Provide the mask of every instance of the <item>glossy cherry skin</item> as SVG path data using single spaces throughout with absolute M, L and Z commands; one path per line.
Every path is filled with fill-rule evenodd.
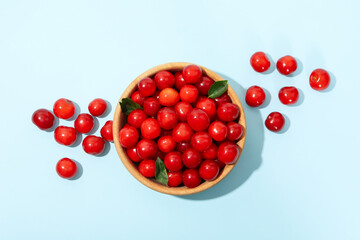
M 180 142 L 182 143 L 177 143 L 177 148 L 176 146 L 177 152 L 178 150 L 181 154 L 182 153 L 188 149 L 192 147 L 190 142 Z
M 195 65 L 189 65 L 185 67 L 182 72 L 183 77 L 187 84 L 193 84 L 199 82 L 202 76 L 202 72 L 201 68 Z
M 294 104 L 298 101 L 299 95 L 299 93 L 296 87 L 284 87 L 282 88 L 281 88 L 278 95 L 279 99 L 283 104 L 288 105 Z
M 101 129 L 100 132 L 101 135 L 104 140 L 109 142 L 113 142 L 113 121 L 109 120 L 110 121 L 107 121 Z
M 146 98 L 146 97 L 141 95 L 139 91 L 135 91 L 131 96 L 131 98 L 134 102 L 140 104 L 138 105 L 143 106 L 144 102 Z
M 244 132 L 242 126 L 238 123 L 232 122 L 230 122 L 226 125 L 228 130 L 227 133 L 227 139 L 230 141 L 236 141 L 240 139 L 243 135 Z
M 49 111 L 45 109 L 39 109 L 35 111 L 32 116 L 32 121 L 39 129 L 43 130 L 47 130 L 53 127 L 55 119 L 54 115 Z
M 260 72 L 260 73 L 264 72 L 268 70 L 271 64 L 269 60 L 264 52 L 257 52 L 253 54 L 250 59 L 250 63 L 252 67 L 256 72 Z
M 131 161 L 132 160 L 134 162 L 140 162 L 142 159 L 138 156 L 137 151 L 136 145 L 135 147 L 127 148 L 126 151 L 127 154 Z
M 72 178 L 76 175 L 77 171 L 77 167 L 76 163 L 72 160 L 68 158 L 61 158 L 63 159 L 59 160 L 56 166 L 56 171 L 60 177 L 67 179 L 71 179 Z
M 158 147 L 156 143 L 152 140 L 146 139 L 141 139 L 137 144 L 136 148 L 138 156 L 143 159 L 155 159 L 157 156 L 158 151 Z
M 265 92 L 261 87 L 257 86 L 252 86 L 247 90 L 245 100 L 248 105 L 252 107 L 257 107 L 263 104 L 265 100 L 266 96 Z
M 144 176 L 150 178 L 156 177 L 155 176 L 155 161 L 151 159 L 146 159 L 142 161 L 141 161 L 138 167 L 139 172 Z
M 240 151 L 239 146 L 232 142 L 225 142 L 219 145 L 217 155 L 219 161 L 223 162 L 225 164 L 232 164 L 236 162 L 240 155 Z
M 176 113 L 174 109 L 173 108 L 165 107 L 158 112 L 157 116 L 157 120 L 161 128 L 167 130 L 173 129 L 177 124 L 178 122 L 178 118 Z
M 207 181 L 213 181 L 218 175 L 220 171 L 220 168 L 218 164 L 213 160 L 204 160 L 201 164 L 199 168 L 199 174 L 201 178 Z
M 171 136 L 164 136 L 160 138 L 157 143 L 158 143 L 159 150 L 165 153 L 168 153 L 172 151 L 176 148 L 176 143 L 173 137 Z
M 82 143 L 82 146 L 85 152 L 92 155 L 97 155 L 101 154 L 104 150 L 105 148 L 105 144 L 104 140 L 100 137 L 94 136 L 95 135 L 90 135 L 86 137 L 85 137 Z
M 201 178 L 197 169 L 188 169 L 183 172 L 183 182 L 186 187 L 190 188 L 194 188 L 201 184 Z
M 164 162 L 165 166 L 168 170 L 173 172 L 181 170 L 183 166 L 181 153 L 176 151 L 174 151 L 167 154 L 166 155 L 164 159 Z
M 178 101 L 179 103 L 179 94 L 175 89 L 171 88 L 166 88 L 162 90 L 161 91 L 159 95 L 159 101 L 161 105 L 171 107 L 169 106 L 174 106 Z
M 152 118 L 147 118 L 149 119 L 144 120 L 141 125 L 141 134 L 144 138 L 148 139 L 152 139 L 156 138 L 160 135 L 161 131 L 160 125 L 159 124 L 156 120 Z
M 53 107 L 53 111 L 56 117 L 63 119 L 68 119 L 72 117 L 75 113 L 75 107 L 74 103 L 70 100 L 63 98 L 61 98 L 56 101 Z
M 211 159 L 213 160 L 217 158 L 217 147 L 215 143 L 212 143 L 208 148 L 201 153 L 202 154 L 202 158 L 205 159 Z
M 232 103 L 223 103 L 217 110 L 217 116 L 221 121 L 228 122 L 236 120 L 239 116 L 240 115 L 240 111 L 238 106 Z
M 154 77 L 154 79 L 156 83 L 157 88 L 161 90 L 167 88 L 171 88 L 174 86 L 175 82 L 175 78 L 173 74 L 168 71 L 159 71 Z
M 175 88 L 179 90 L 184 86 L 186 85 L 186 83 L 182 75 L 182 72 L 176 72 L 175 75 Z
M 277 112 L 273 112 L 269 114 L 265 121 L 265 125 L 269 130 L 274 132 L 278 132 L 282 130 L 285 124 L 285 119 L 281 113 Z
M 80 113 L 74 122 L 74 126 L 77 132 L 86 134 L 87 133 L 88 133 L 93 129 L 94 125 L 94 121 L 93 117 L 90 114 L 84 113 L 81 114 Z
M 213 85 L 214 81 L 214 80 L 207 76 L 202 76 L 201 80 L 195 84 L 199 92 L 199 94 L 208 96 L 208 92 L 211 86 Z
M 134 110 L 128 115 L 127 119 L 127 123 L 136 128 L 140 128 L 142 123 L 148 118 L 144 111 L 145 110 L 137 109 L 135 110 Z
M 229 95 L 228 96 L 227 92 L 223 93 L 221 96 L 214 98 L 215 103 L 218 108 L 222 103 L 231 103 L 231 99 Z
M 139 81 L 138 86 L 138 90 L 141 95 L 146 97 L 154 94 L 156 90 L 156 84 L 154 80 L 148 77 L 145 78 Z
M 196 131 L 203 131 L 207 129 L 210 123 L 210 119 L 208 115 L 203 110 L 194 108 L 196 109 L 194 109 L 192 110 L 187 117 L 187 122 L 192 129 Z
M 209 133 L 207 132 L 197 132 L 191 136 L 191 144 L 194 149 L 200 152 L 204 151 L 205 150 L 210 147 L 212 143 L 212 139 Z
M 77 134 L 75 128 L 63 126 L 60 126 L 55 129 L 54 134 L 55 140 L 60 144 L 68 146 L 72 145 L 75 142 L 77 138 Z
M 315 69 L 311 74 L 309 80 L 310 85 L 314 90 L 321 91 L 327 89 L 330 84 L 330 76 L 328 72 L 326 70 L 322 69 Z
M 215 100 L 213 100 L 209 98 L 204 98 L 200 100 L 199 100 L 196 105 L 196 108 L 203 110 L 205 112 L 206 112 L 210 119 L 214 119 L 216 117 L 217 111 L 216 105 L 214 101 Z
M 196 101 L 199 94 L 199 92 L 197 88 L 195 86 L 191 85 L 184 85 L 180 90 L 180 97 L 181 101 L 185 102 L 192 103 Z
M 182 182 L 182 178 L 183 174 L 182 171 L 179 171 L 175 172 L 169 172 L 167 173 L 168 177 L 168 186 L 171 187 L 175 187 L 179 186 Z
M 133 127 L 129 125 L 130 126 L 124 127 L 122 128 L 119 133 L 119 142 L 122 147 L 129 148 L 135 146 L 139 138 L 139 134 L 136 128 Z
M 195 150 L 196 149 L 189 148 L 191 149 L 187 149 L 182 155 L 182 161 L 184 165 L 188 168 L 195 168 L 199 166 L 201 162 L 202 158 L 201 153 Z
M 223 122 L 219 121 L 215 121 L 210 124 L 208 131 L 212 138 L 216 141 L 222 141 L 226 139 L 228 130 L 226 125 Z
M 98 99 L 95 99 L 89 103 L 88 108 L 90 114 L 97 117 L 97 116 L 101 116 L 105 113 L 107 108 L 107 104 L 106 101 L 100 98 L 96 98 Z
M 176 104 L 174 110 L 175 108 L 176 115 L 177 113 L 178 120 L 182 122 L 186 121 L 188 115 L 193 109 L 193 108 L 190 103 L 184 102 L 180 102 Z
M 154 97 L 150 97 L 146 99 L 145 100 L 143 104 L 143 109 L 146 114 L 151 117 L 154 116 L 156 116 L 161 107 L 161 106 L 158 100 Z
M 277 61 L 277 62 L 276 66 L 279 72 L 280 73 L 284 75 L 288 75 L 296 71 L 297 67 L 297 63 L 295 58 L 289 55 L 286 56 L 282 57 Z
M 180 143 L 181 142 L 189 142 L 193 133 L 193 131 L 189 124 L 185 123 L 177 123 L 179 124 L 175 126 L 172 132 L 172 136 L 176 142 Z

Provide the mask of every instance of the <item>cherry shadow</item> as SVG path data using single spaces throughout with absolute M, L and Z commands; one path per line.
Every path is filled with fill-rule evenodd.
M 112 106 L 110 102 L 106 100 L 104 101 L 107 103 L 107 107 L 105 112 L 100 116 L 97 117 L 101 118 L 104 118 L 108 116 L 111 112 L 112 110 Z
M 72 178 L 68 180 L 76 180 L 80 178 L 82 176 L 83 172 L 83 168 L 81 164 L 77 161 L 73 159 L 72 160 L 76 163 L 77 167 L 77 172 L 75 176 Z
M 181 196 L 177 196 L 177 197 L 189 200 L 205 200 L 217 198 L 223 196 L 232 192 L 239 188 L 249 180 L 254 171 L 260 167 L 262 162 L 262 152 L 264 141 L 264 124 L 259 109 L 247 106 L 245 102 L 245 95 L 246 91 L 240 84 L 229 77 L 223 74 L 218 73 L 223 79 L 227 79 L 239 98 L 243 105 L 246 118 L 246 142 L 240 158 L 234 168 L 229 174 L 229 175 L 216 185 L 206 191 L 191 195 Z
M 88 133 L 85 134 L 87 135 L 94 135 L 99 128 L 99 120 L 95 117 L 93 117 L 94 121 L 94 125 L 92 130 Z
M 332 91 L 335 87 L 336 83 L 336 78 L 334 74 L 332 72 L 328 71 L 327 72 L 329 73 L 330 77 L 330 83 L 327 89 L 326 89 L 322 91 L 319 91 L 324 93 Z
M 68 121 L 72 121 L 76 120 L 76 119 L 81 112 L 81 108 L 80 107 L 76 102 L 72 101 L 75 106 L 75 111 L 74 115 L 70 118 L 65 120 Z
M 105 146 L 104 150 L 101 154 L 97 155 L 94 156 L 98 157 L 102 157 L 105 156 L 109 153 L 111 148 L 111 144 L 109 142 L 105 141 Z
M 270 54 L 265 53 L 266 57 L 268 58 L 270 62 L 270 66 L 268 70 L 260 74 L 262 74 L 267 75 L 272 73 L 276 69 L 276 65 Z

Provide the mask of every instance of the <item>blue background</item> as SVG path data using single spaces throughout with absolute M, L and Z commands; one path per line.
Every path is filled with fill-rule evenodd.
M 199 239 L 307 239 L 360 239 L 359 148 L 359 104 L 360 6 L 359 1 L 190 1 L 9 1 L 1 0 L 0 5 L 0 82 L 1 122 L 0 199 L 0 239 Z M 130 81 L 146 70 L 160 64 L 175 61 L 188 61 L 208 67 L 228 79 L 244 103 L 244 90 L 252 85 L 262 85 L 272 97 L 263 108 L 253 109 L 244 105 L 248 126 L 247 142 L 239 163 L 228 177 L 212 189 L 192 196 L 180 197 L 164 195 L 146 188 L 130 175 L 119 160 L 113 144 L 105 157 L 88 156 L 80 145 L 72 148 L 59 145 L 53 140 L 53 133 L 38 130 L 31 122 L 31 115 L 38 108 L 50 108 L 58 98 L 65 97 L 75 101 L 83 112 L 87 112 L 87 104 L 96 97 L 104 98 L 112 104 L 112 111 L 107 117 L 98 119 L 100 126 L 112 117 L 117 101 Z M 294 56 L 301 62 L 296 77 L 285 77 L 276 72 L 265 75 L 254 72 L 249 63 L 250 55 L 259 50 L 267 52 L 274 61 L 288 53 Z M 63 157 L 70 157 L 82 164 L 83 174 L 75 180 L 63 180 L 55 172 L 56 162 Z M 309 87 L 308 79 L 312 70 L 321 67 L 332 73 L 332 84 L 327 92 L 316 92 Z M 280 111 L 287 116 L 287 131 L 277 134 L 264 129 L 263 120 L 271 111 Z M 293 85 L 301 89 L 300 105 L 291 107 L 280 104 L 277 94 L 280 87 Z M 60 125 L 72 126 L 73 122 L 61 120 Z

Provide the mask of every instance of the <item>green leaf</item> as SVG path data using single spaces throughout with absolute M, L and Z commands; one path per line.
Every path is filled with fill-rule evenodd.
M 134 110 L 138 109 L 142 109 L 142 108 L 139 104 L 135 103 L 132 99 L 128 98 L 123 98 L 120 103 L 122 112 L 126 114 L 127 115 L 128 115 Z
M 155 179 L 161 183 L 167 186 L 168 184 L 168 177 L 166 169 L 163 161 L 158 157 L 155 164 Z
M 208 92 L 208 97 L 211 98 L 215 98 L 220 96 L 227 91 L 228 87 L 227 79 L 222 81 L 216 81 L 210 88 Z

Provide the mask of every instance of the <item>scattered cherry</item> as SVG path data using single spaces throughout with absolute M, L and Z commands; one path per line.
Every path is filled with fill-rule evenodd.
M 297 67 L 297 63 L 295 58 L 289 55 L 286 56 L 282 57 L 277 61 L 277 62 L 276 66 L 279 72 L 280 73 L 284 75 L 288 75 L 296 71 Z
M 53 107 L 53 111 L 56 117 L 63 119 L 69 119 L 74 116 L 75 112 L 75 107 L 74 103 L 70 100 L 63 98 L 61 98 L 56 101 Z
M 250 59 L 250 63 L 252 67 L 256 72 L 260 72 L 261 73 L 267 71 L 270 67 L 270 61 L 264 52 L 257 52 L 253 54 Z
M 110 121 L 107 121 L 101 129 L 100 132 L 101 135 L 104 140 L 109 142 L 113 142 L 113 121 L 109 120 Z
M 106 101 L 100 98 L 97 98 L 90 102 L 89 106 L 88 104 L 88 109 L 91 115 L 96 116 L 96 117 L 101 116 L 105 113 L 107 108 L 107 104 Z
M 281 113 L 277 112 L 273 112 L 269 114 L 265 121 L 265 125 L 270 131 L 277 132 L 281 131 L 284 126 L 285 122 L 285 119 Z
M 71 179 L 72 178 L 76 175 L 77 171 L 77 167 L 76 163 L 72 160 L 68 158 L 61 158 L 57 163 L 56 167 L 56 171 L 60 177 L 67 179 Z
M 43 130 L 47 130 L 53 127 L 55 119 L 54 115 L 49 111 L 45 109 L 39 109 L 35 111 L 32 116 L 32 121 L 39 129 Z
M 59 126 L 55 129 L 54 134 L 55 140 L 60 144 L 68 146 L 74 144 L 77 138 L 77 134 L 75 128 L 71 127 L 63 126 Z
M 310 85 L 314 90 L 321 91 L 325 90 L 330 84 L 330 76 L 328 72 L 326 70 L 322 69 L 315 69 L 311 74 L 309 80 Z
M 283 104 L 288 105 L 294 104 L 298 101 L 299 95 L 299 93 L 296 87 L 284 87 L 280 89 L 278 96 L 280 100 Z
M 247 91 L 245 100 L 248 105 L 252 107 L 257 107 L 263 104 L 265 100 L 266 96 L 266 95 L 264 91 L 261 87 L 257 86 L 251 86 Z
M 86 134 L 87 133 L 88 133 L 93 129 L 94 125 L 94 121 L 93 117 L 90 114 L 84 113 L 80 114 L 79 114 L 74 123 L 74 126 L 77 132 Z
M 88 135 L 90 136 L 85 137 L 82 143 L 82 146 L 85 152 L 92 155 L 98 155 L 102 153 L 104 151 L 105 147 L 105 143 L 103 139 L 103 138 L 92 135 Z

